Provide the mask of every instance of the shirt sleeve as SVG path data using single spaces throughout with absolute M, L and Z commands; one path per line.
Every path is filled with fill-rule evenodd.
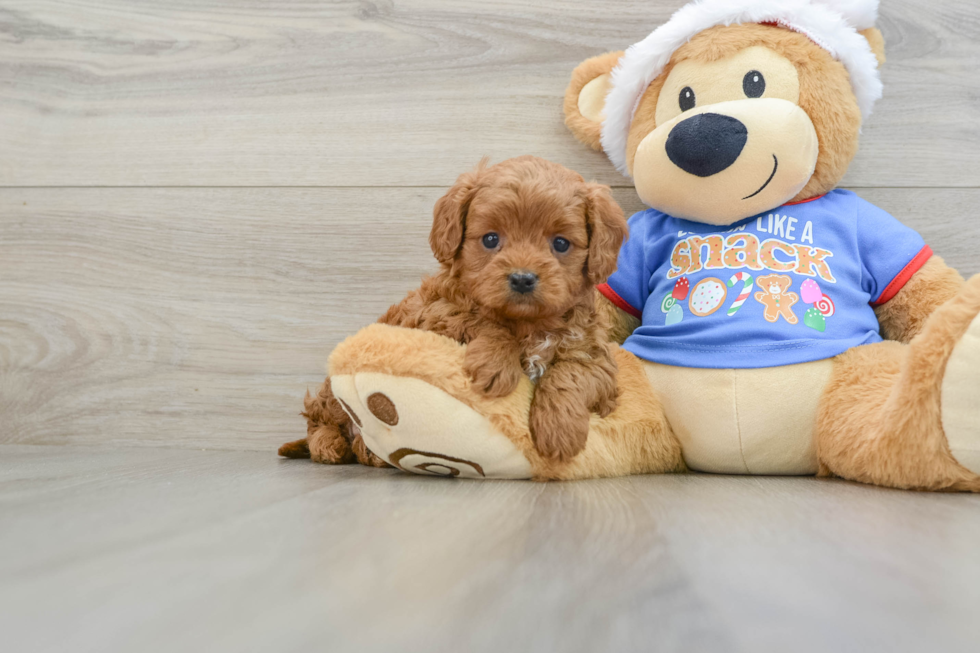
M 916 272 L 932 256 L 932 251 L 916 231 L 904 225 L 885 211 L 863 200 L 858 197 L 857 218 L 858 245 L 862 261 L 862 286 L 870 295 L 872 305 L 881 305 L 893 298 Z
M 643 309 L 649 294 L 650 271 L 646 269 L 645 245 L 648 241 L 651 221 L 644 219 L 646 212 L 638 212 L 628 220 L 629 236 L 619 252 L 617 269 L 609 278 L 605 284 L 600 285 L 596 288 L 616 306 L 637 318 L 641 318 Z

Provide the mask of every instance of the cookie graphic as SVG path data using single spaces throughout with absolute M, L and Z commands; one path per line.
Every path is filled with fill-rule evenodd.
M 661 305 L 661 311 L 666 313 L 678 302 L 671 294 L 667 294 L 663 299 Z
M 683 312 L 681 306 L 675 303 L 667 312 L 665 320 L 665 325 L 668 326 L 681 322 L 683 318 Z
M 701 317 L 711 315 L 723 304 L 727 295 L 727 289 L 725 283 L 718 278 L 710 277 L 699 281 L 690 292 L 689 307 L 692 314 Z
M 792 310 L 793 305 L 799 300 L 799 296 L 795 293 L 788 291 L 792 284 L 790 276 L 773 274 L 760 277 L 757 280 L 758 287 L 763 290 L 754 294 L 756 300 L 765 306 L 764 318 L 769 322 L 776 323 L 781 315 L 790 324 L 797 324 L 799 320 Z M 822 321 L 823 317 L 818 310 L 816 311 Z

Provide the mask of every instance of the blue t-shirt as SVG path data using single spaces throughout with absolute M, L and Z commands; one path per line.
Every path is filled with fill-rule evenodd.
M 620 252 L 617 270 L 599 290 L 623 309 L 642 319 L 642 325 L 624 342 L 624 348 L 647 360 L 675 366 L 706 368 L 756 368 L 794 364 L 833 357 L 854 346 L 880 341 L 879 326 L 872 306 L 888 301 L 932 254 L 920 235 L 883 211 L 849 191 L 836 190 L 813 200 L 784 206 L 722 228 L 675 218 L 650 208 L 629 219 L 630 236 Z

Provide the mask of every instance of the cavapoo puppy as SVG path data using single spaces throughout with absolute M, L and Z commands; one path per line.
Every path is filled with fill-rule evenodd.
M 527 374 L 536 384 L 530 411 L 530 427 L 536 448 L 544 457 L 566 461 L 582 450 L 586 443 L 590 410 L 604 417 L 615 408 L 617 399 L 616 370 L 604 322 L 595 309 L 593 288 L 615 271 L 619 249 L 627 235 L 627 221 L 606 186 L 585 182 L 580 175 L 557 164 L 528 155 L 464 173 L 435 206 L 429 243 L 441 267 L 437 273 L 424 279 L 420 287 L 388 310 L 379 323 L 432 331 L 466 344 L 465 369 L 477 388 L 489 396 L 506 396 L 515 389 L 522 374 Z M 289 457 L 311 457 L 317 462 L 386 465 L 367 450 L 350 417 L 331 392 L 329 377 L 314 396 L 306 395 L 304 415 L 308 418 L 308 438 L 281 446 L 279 454 Z

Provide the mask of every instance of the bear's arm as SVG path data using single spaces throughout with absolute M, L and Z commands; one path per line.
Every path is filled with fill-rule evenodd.
M 883 305 L 875 307 L 883 338 L 906 343 L 919 333 L 925 321 L 934 310 L 958 293 L 964 284 L 964 279 L 956 270 L 946 265 L 942 258 L 934 255 L 921 267 L 895 296 Z
M 601 321 L 607 326 L 609 340 L 621 345 L 632 332 L 642 324 L 640 320 L 619 308 L 597 290 L 595 293 L 596 309 Z

